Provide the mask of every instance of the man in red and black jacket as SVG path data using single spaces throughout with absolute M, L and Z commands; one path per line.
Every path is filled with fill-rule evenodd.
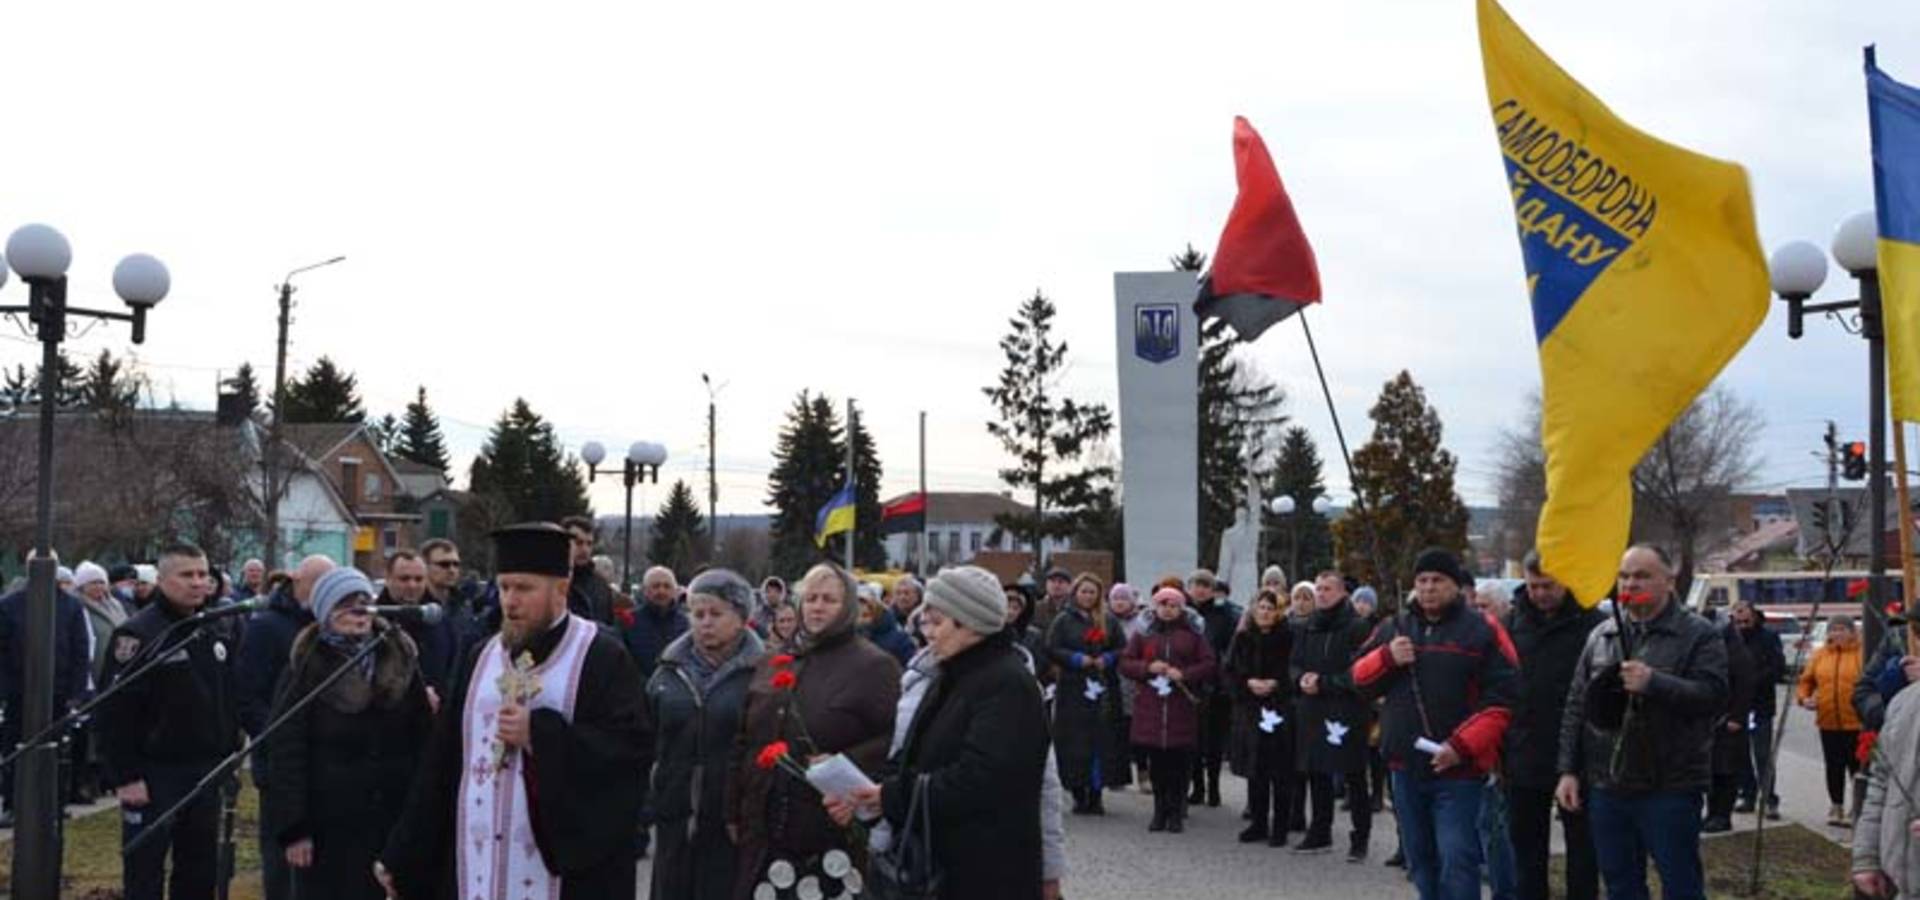
M 1392 774 L 1392 791 L 1408 872 L 1422 900 L 1480 897 L 1482 854 L 1477 823 L 1487 774 L 1497 766 L 1517 687 L 1517 656 L 1503 627 L 1468 604 L 1462 588 L 1470 581 L 1455 554 L 1431 548 L 1420 555 L 1414 567 L 1415 601 L 1412 608 L 1380 624 L 1352 667 L 1353 682 L 1365 695 L 1386 697 L 1381 719 L 1381 746 Z

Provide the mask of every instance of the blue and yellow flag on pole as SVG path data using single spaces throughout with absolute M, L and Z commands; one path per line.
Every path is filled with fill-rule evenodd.
M 818 512 L 816 518 L 816 545 L 823 547 L 831 535 L 852 530 L 855 526 L 856 514 L 856 495 L 853 481 L 849 478 Z
M 1900 421 L 1920 422 L 1920 89 L 1895 81 L 1877 68 L 1873 47 L 1867 47 L 1865 58 L 1878 236 L 1877 259 L 1886 346 L 1889 387 L 1893 416 Z
M 1758 240 L 1746 176 L 1740 166 L 1699 155 L 1649 136 L 1622 121 L 1539 49 L 1493 0 L 1478 0 L 1478 20 L 1489 99 L 1523 251 L 1542 378 L 1543 443 L 1547 461 L 1547 498 L 1536 536 L 1545 569 L 1591 606 L 1609 591 L 1628 537 L 1632 510 L 1631 469 L 1663 431 L 1717 375 L 1763 321 L 1769 296 L 1768 275 Z

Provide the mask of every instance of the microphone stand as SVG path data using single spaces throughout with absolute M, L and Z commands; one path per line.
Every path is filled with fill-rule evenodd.
M 211 616 L 196 614 L 171 623 L 151 642 L 142 648 L 140 656 L 144 657 L 137 666 L 117 674 L 113 684 L 64 716 L 50 723 L 38 733 L 20 742 L 13 751 L 0 758 L 0 770 L 5 768 L 26 752 L 57 734 L 74 722 L 88 715 L 106 701 L 150 671 L 177 650 L 184 650 L 188 644 L 206 634 L 204 629 L 196 627 L 192 634 L 170 647 L 166 643 L 171 635 L 184 626 L 200 626 L 216 620 Z M 159 652 L 164 647 L 167 652 Z
M 258 735 L 251 738 L 239 749 L 220 762 L 181 799 L 144 827 L 141 833 L 123 846 L 123 858 L 131 855 L 155 834 L 160 832 L 210 787 L 230 775 L 239 764 L 274 732 L 318 698 L 332 685 L 385 642 L 392 630 L 372 634 L 366 645 L 339 666 L 316 686 L 263 728 Z

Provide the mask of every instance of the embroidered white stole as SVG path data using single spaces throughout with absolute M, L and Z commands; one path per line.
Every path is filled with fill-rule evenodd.
M 475 665 L 462 718 L 464 770 L 459 793 L 457 874 L 460 900 L 559 900 L 562 878 L 548 871 L 535 842 L 524 774 L 524 753 L 507 753 L 502 767 L 495 767 L 497 716 L 505 701 L 499 682 L 512 663 L 498 634 L 487 643 Z M 580 675 L 596 626 L 578 617 L 569 615 L 564 636 L 546 660 L 532 670 L 540 689 L 526 705 L 531 709 L 553 709 L 571 723 Z

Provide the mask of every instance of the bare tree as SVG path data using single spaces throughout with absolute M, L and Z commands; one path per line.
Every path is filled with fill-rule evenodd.
M 1752 481 L 1761 464 L 1754 450 L 1764 422 L 1759 409 L 1719 383 L 1698 397 L 1662 434 L 1633 470 L 1634 508 L 1633 539 L 1659 541 L 1673 550 L 1679 564 L 1675 588 L 1683 593 L 1689 588 L 1698 557 L 1732 529 L 1730 496 Z M 1529 396 L 1521 426 L 1501 434 L 1496 446 L 1497 489 L 1502 510 L 1502 553 L 1515 558 L 1530 547 L 1546 497 L 1545 452 L 1541 442 L 1541 397 L 1536 393 Z

